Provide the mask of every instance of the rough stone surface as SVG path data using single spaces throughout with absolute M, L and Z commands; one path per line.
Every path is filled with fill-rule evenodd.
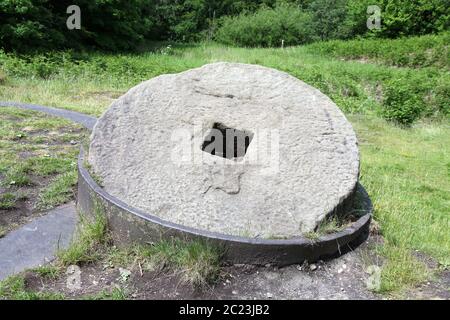
M 330 99 L 314 88 L 285 73 L 261 66 L 231 63 L 215 63 L 181 73 L 156 77 L 133 88 L 111 105 L 98 121 L 92 133 L 89 158 L 92 168 L 101 178 L 106 191 L 129 204 L 168 221 L 193 227 L 233 235 L 268 238 L 292 238 L 314 229 L 321 220 L 354 192 L 359 175 L 359 156 L 356 136 L 351 126 L 342 113 Z M 254 134 L 244 158 L 227 159 L 202 151 L 202 143 L 215 123 Z M 266 146 L 264 137 L 273 138 Z

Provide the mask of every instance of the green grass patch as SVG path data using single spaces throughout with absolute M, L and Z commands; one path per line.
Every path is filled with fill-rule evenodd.
M 381 279 L 380 288 L 376 291 L 383 293 L 388 292 L 397 291 L 406 287 L 410 287 L 417 283 L 423 282 L 430 278 L 431 274 L 426 265 L 413 256 L 408 248 L 386 244 L 386 245 L 378 247 L 378 253 L 386 259 L 381 272 Z
M 77 172 L 73 170 L 69 172 L 65 173 L 58 176 L 43 189 L 39 193 L 38 200 L 36 207 L 42 210 L 45 210 L 53 208 L 68 201 L 73 198 L 73 189 L 77 182 Z
M 39 275 L 42 278 L 47 279 L 51 279 L 53 280 L 58 278 L 61 274 L 61 269 L 59 266 L 51 264 L 47 264 L 47 265 L 40 266 L 36 268 L 31 269 L 30 271 L 35 273 Z
M 28 160 L 30 164 L 31 169 L 33 173 L 44 177 L 52 175 L 66 172 L 74 167 L 74 161 L 75 161 L 74 157 L 64 155 L 63 157 L 34 157 Z
M 26 163 L 18 163 L 8 170 L 2 184 L 5 186 L 16 186 L 20 187 L 25 186 L 29 186 L 33 184 L 32 180 L 29 174 L 31 171 L 31 167 Z
M 363 215 L 368 213 L 368 209 L 365 204 L 367 200 L 361 190 L 357 189 L 354 198 L 353 206 L 349 211 L 339 215 L 332 215 L 327 217 L 320 222 L 315 229 L 316 230 L 303 234 L 306 238 L 314 241 L 318 240 L 320 237 L 328 234 L 340 232 L 349 226 Z
M 2 226 L 0 226 L 0 238 L 2 238 L 6 235 L 7 231 L 6 227 Z
M 184 242 L 176 239 L 169 241 L 162 241 L 155 244 L 147 249 L 144 255 L 150 258 L 150 264 L 156 266 L 168 265 L 181 272 L 182 280 L 187 283 L 197 286 L 203 286 L 208 284 L 217 279 L 220 268 L 220 251 L 215 247 L 207 243 L 199 241 Z
M 4 210 L 15 209 L 18 201 L 27 199 L 27 195 L 21 192 L 5 192 L 7 193 L 0 194 L 0 209 Z
M 73 187 L 76 182 L 76 158 L 78 154 L 78 146 L 68 144 L 67 140 L 84 140 L 84 132 L 80 131 L 80 127 L 64 120 L 36 112 L 7 107 L 0 107 L 0 162 L 1 186 L 6 189 L 5 194 L 0 195 L 2 209 L 12 209 L 16 200 L 12 196 L 18 190 L 26 186 L 28 190 L 41 187 L 39 199 L 34 198 L 35 193 L 31 192 L 30 200 L 40 209 L 50 209 L 73 198 Z M 46 185 L 49 180 L 50 184 Z
M 143 269 L 152 271 L 166 269 L 172 270 L 180 274 L 182 282 L 198 287 L 202 287 L 212 283 L 218 278 L 220 270 L 221 260 L 221 249 L 202 241 L 184 241 L 176 239 L 170 240 L 162 240 L 151 245 L 142 246 L 137 245 L 127 249 L 121 249 L 113 248 L 108 254 L 108 261 L 113 265 L 129 266 L 139 264 Z
M 64 295 L 59 293 L 43 292 L 37 292 L 31 291 L 26 288 L 25 280 L 23 275 L 14 275 L 0 282 L 0 299 L 11 300 L 60 300 L 64 299 Z
M 92 219 L 80 214 L 80 221 L 78 227 L 76 236 L 74 240 L 67 249 L 59 251 L 57 254 L 58 259 L 61 264 L 65 266 L 92 262 L 97 260 L 102 256 L 102 252 L 105 250 L 109 240 L 109 235 L 107 227 L 107 222 L 103 207 L 98 203 L 95 208 L 95 214 L 93 219 Z
M 440 35 L 430 36 L 434 40 L 418 37 L 395 41 L 379 39 L 373 40 L 338 41 L 282 49 L 242 48 L 231 48 L 212 43 L 199 44 L 190 46 L 174 45 L 169 54 L 163 54 L 156 51 L 137 54 L 123 54 L 119 55 L 98 53 L 90 53 L 81 61 L 67 52 L 52 53 L 55 57 L 64 56 L 64 63 L 55 63 L 50 70 L 51 76 L 43 80 L 30 73 L 30 66 L 43 62 L 39 55 L 29 57 L 25 59 L 11 55 L 2 55 L 0 62 L 12 77 L 11 85 L 0 93 L 0 99 L 39 103 L 46 105 L 61 107 L 99 116 L 112 102 L 115 97 L 111 92 L 125 92 L 131 87 L 143 81 L 161 74 L 179 72 L 211 62 L 224 61 L 258 64 L 282 70 L 318 88 L 333 99 L 345 112 L 371 114 L 395 107 L 395 102 L 384 106 L 384 90 L 386 86 L 395 87 L 396 80 L 408 83 L 412 96 L 405 100 L 419 102 L 420 109 L 418 113 L 412 108 L 414 120 L 424 117 L 440 117 L 449 115 L 449 90 L 450 74 L 434 63 L 420 65 L 424 68 L 395 68 L 385 65 L 331 59 L 327 53 L 334 50 L 325 50 L 321 46 L 340 46 L 344 48 L 354 46 L 359 42 L 364 49 L 367 42 L 374 50 L 380 46 L 384 48 L 380 56 L 405 49 L 403 56 L 409 56 L 411 51 L 416 52 L 408 43 L 421 43 L 422 51 L 427 52 L 428 48 L 436 49 L 447 41 L 448 33 Z M 448 54 L 438 53 L 433 56 L 448 60 Z
M 8 192 L 0 195 L 0 209 L 6 210 L 14 208 L 16 204 L 16 195 L 12 193 Z
M 320 222 L 315 230 L 310 232 L 305 233 L 304 236 L 308 239 L 315 241 L 319 239 L 322 236 L 333 233 L 341 231 L 344 227 L 341 222 L 339 217 L 335 216 L 332 216 L 327 218 Z
M 390 125 L 383 121 L 375 118 L 350 117 L 359 138 L 361 154 L 361 180 L 373 201 L 375 218 L 380 224 L 385 243 L 379 252 L 387 259 L 383 269 L 382 286 L 384 291 L 392 290 L 411 285 L 427 277 L 428 273 L 424 267 L 412 254 L 415 249 L 431 257 L 445 267 L 450 266 L 450 242 L 448 209 L 450 201 L 450 180 L 449 163 L 450 147 L 448 143 L 450 135 L 450 128 L 444 123 L 424 123 L 408 129 Z

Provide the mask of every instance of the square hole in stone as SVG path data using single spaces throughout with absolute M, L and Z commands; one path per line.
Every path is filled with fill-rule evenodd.
M 221 123 L 216 122 L 207 134 L 202 144 L 201 149 L 205 152 L 228 159 L 239 158 L 243 157 L 245 155 L 254 135 L 252 132 L 228 127 Z

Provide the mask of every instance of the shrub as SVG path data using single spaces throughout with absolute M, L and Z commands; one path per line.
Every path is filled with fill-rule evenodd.
M 428 35 L 395 39 L 360 39 L 345 41 L 334 40 L 325 42 L 317 42 L 307 46 L 307 51 L 313 54 L 319 53 L 325 55 L 334 57 L 351 59 L 366 58 L 384 64 L 405 67 L 429 67 L 433 66 L 437 67 L 450 68 L 449 52 L 450 32 L 446 32 L 436 35 Z
M 343 27 L 347 12 L 346 4 L 348 0 L 315 0 L 309 5 L 309 10 L 312 15 L 312 23 L 316 32 L 321 40 L 342 38 L 344 34 L 342 29 Z
M 67 7 L 74 3 L 67 0 L 4 0 L 0 2 L 0 42 L 2 47 L 9 51 L 15 50 L 21 52 L 38 49 L 52 49 L 72 47 L 78 49 L 84 46 L 93 46 L 108 50 L 136 48 L 137 44 L 142 40 L 152 26 L 154 13 L 153 2 L 148 0 L 133 0 L 127 1 L 105 0 L 79 0 L 75 3 L 81 8 L 82 30 L 67 30 L 66 25 L 66 19 L 70 16 L 66 12 Z
M 0 69 L 0 85 L 4 84 L 6 82 L 7 78 L 5 73 Z
M 448 84 L 441 84 L 435 87 L 433 96 L 434 100 L 432 100 L 435 104 L 438 110 L 439 111 L 444 115 L 449 116 L 450 114 L 450 89 L 449 82 L 446 83 Z
M 396 37 L 408 35 L 419 35 L 429 33 L 434 33 L 449 29 L 450 24 L 450 6 L 448 6 L 448 0 L 418 0 L 414 1 L 406 0 L 377 0 L 381 2 L 382 16 L 382 21 L 381 32 L 383 36 L 390 37 Z
M 426 106 L 416 87 L 407 79 L 400 78 L 388 82 L 384 90 L 384 100 L 380 115 L 387 120 L 394 121 L 404 125 L 410 125 L 424 113 L 426 109 Z
M 296 45 L 311 42 L 314 37 L 314 32 L 312 26 L 312 19 L 310 14 L 301 10 L 297 7 L 287 4 L 282 4 L 273 9 L 267 7 L 263 7 L 254 13 L 250 14 L 241 14 L 236 17 L 227 17 L 222 19 L 220 27 L 215 36 L 216 40 L 225 44 L 232 45 L 252 47 L 277 47 L 281 45 L 282 39 L 286 45 Z

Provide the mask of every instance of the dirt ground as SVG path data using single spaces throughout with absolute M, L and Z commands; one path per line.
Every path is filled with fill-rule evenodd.
M 39 210 L 35 207 L 39 193 L 39 190 L 48 184 L 51 180 L 51 178 L 44 178 L 36 176 L 32 178 L 33 184 L 30 186 L 25 186 L 18 188 L 14 188 L 13 190 L 24 195 L 24 197 L 17 200 L 13 208 L 9 209 L 0 209 L 0 226 L 2 226 L 5 234 L 31 221 L 36 217 L 46 214 L 41 210 Z M 4 188 L 0 187 L 0 194 L 10 192 L 12 188 Z
M 227 266 L 222 269 L 220 280 L 213 286 L 201 289 L 183 283 L 179 274 L 166 270 L 150 272 L 142 272 L 137 265 L 128 271 L 132 272 L 125 280 L 122 276 L 123 269 L 111 266 L 101 262 L 81 267 L 81 284 L 79 288 L 69 289 L 68 284 L 69 275 L 62 275 L 56 280 L 44 280 L 35 274 L 30 272 L 26 274 L 26 285 L 31 290 L 63 293 L 66 299 L 80 299 L 93 298 L 101 292 L 110 292 L 120 287 L 126 299 L 236 299 L 256 300 L 263 299 L 310 299 L 314 300 L 337 299 L 388 299 L 392 298 L 411 299 L 450 299 L 450 271 L 443 272 L 437 281 L 423 284 L 417 288 L 413 288 L 395 296 L 388 296 L 374 293 L 367 287 L 376 282 L 370 281 L 370 277 L 376 273 L 369 274 L 372 267 L 368 265 L 370 258 L 368 252 L 370 246 L 375 240 L 371 239 L 359 248 L 338 258 L 325 262 L 321 261 L 314 264 L 294 265 L 282 268 L 270 266 L 261 266 L 239 265 Z
M 63 152 L 68 155 L 73 154 L 73 160 L 76 164 L 76 152 L 79 148 L 80 143 L 84 138 L 87 131 L 76 125 L 62 126 L 53 130 L 39 129 L 30 126 L 22 127 L 23 118 L 5 117 L 2 121 L 12 122 L 23 135 L 13 141 L 14 149 L 5 150 L 5 152 L 16 154 L 17 158 L 16 164 L 21 164 L 33 158 L 40 157 L 60 157 L 56 154 Z M 31 179 L 29 184 L 16 186 L 18 185 L 5 183 L 5 174 L 0 173 L 0 196 L 9 193 L 17 195 L 13 207 L 5 209 L 0 208 L 0 237 L 44 214 L 48 210 L 43 210 L 37 207 L 37 205 L 41 191 L 51 183 L 59 175 L 55 173 L 40 175 L 31 171 L 26 173 L 27 178 Z M 48 116 L 38 114 L 25 119 L 29 122 L 33 120 L 39 121 L 48 117 Z M 75 193 L 66 199 L 66 202 L 74 199 Z M 70 134 L 71 140 L 66 139 Z M 21 150 L 19 153 L 15 149 Z M 7 138 L 0 138 L 2 140 Z

